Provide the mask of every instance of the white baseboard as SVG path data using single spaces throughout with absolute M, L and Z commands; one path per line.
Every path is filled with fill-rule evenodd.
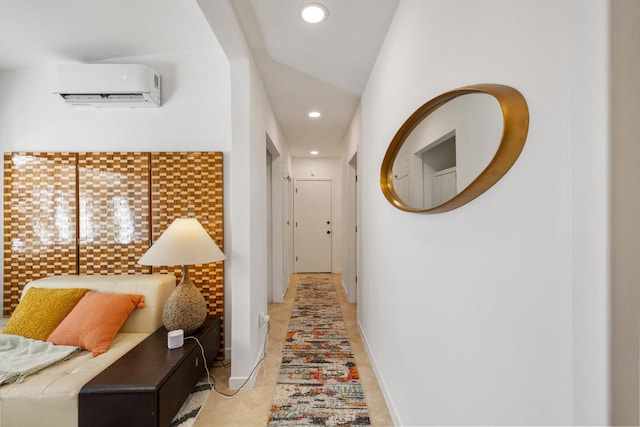
M 384 397 L 387 407 L 395 425 L 399 426 L 403 425 L 398 414 L 385 382 L 381 374 L 368 342 L 367 338 L 359 321 L 358 320 L 357 326 L 365 348 L 369 358 L 377 380 Z
M 357 303 L 355 293 L 355 289 L 352 296 L 346 286 L 344 279 L 341 279 L 341 283 L 343 290 L 348 302 L 351 304 L 355 304 Z
M 230 377 L 229 380 L 228 386 L 230 390 L 237 390 L 243 387 L 243 390 L 247 390 L 253 388 L 255 381 L 255 373 L 247 382 L 247 377 Z
M 241 388 L 245 390 L 253 388 L 257 374 L 261 370 L 256 366 L 261 363 L 266 351 L 266 344 L 267 340 L 263 338 L 263 342 L 261 350 L 259 351 L 255 362 L 252 367 L 253 371 L 250 375 L 250 377 L 246 376 L 233 376 L 229 378 L 229 384 L 228 386 L 230 390 L 237 390 Z M 268 328 L 263 327 L 265 334 L 269 333 L 268 332 Z

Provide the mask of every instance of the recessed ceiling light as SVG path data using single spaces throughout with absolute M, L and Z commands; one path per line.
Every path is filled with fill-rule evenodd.
M 319 153 L 319 152 L 314 150 L 309 152 L 311 153 L 309 154 L 314 155 L 318 155 Z
M 316 111 L 312 111 L 308 113 L 308 117 L 313 118 L 319 118 L 321 114 L 319 114 L 321 113 Z
M 314 24 L 319 23 L 327 19 L 328 13 L 327 9 L 323 5 L 316 3 L 309 3 L 304 5 L 301 12 L 301 15 L 304 21 Z

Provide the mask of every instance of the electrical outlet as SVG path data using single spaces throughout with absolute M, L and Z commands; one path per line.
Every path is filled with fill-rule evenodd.
M 267 314 L 262 312 L 259 314 L 259 318 L 260 326 L 263 326 L 269 322 L 270 316 Z

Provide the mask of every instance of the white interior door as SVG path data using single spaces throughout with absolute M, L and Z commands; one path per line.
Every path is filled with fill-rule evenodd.
M 438 206 L 454 197 L 455 197 L 457 191 L 456 176 L 456 167 L 433 173 L 432 186 L 432 206 Z
M 332 198 L 332 180 L 296 180 L 294 195 L 294 211 L 295 269 L 296 273 L 316 273 L 332 271 L 332 208 L 331 204 Z

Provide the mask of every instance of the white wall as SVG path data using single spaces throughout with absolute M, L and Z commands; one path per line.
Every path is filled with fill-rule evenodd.
M 233 151 L 230 165 L 232 204 L 227 221 L 231 222 L 234 245 L 230 259 L 233 288 L 229 290 L 232 311 L 233 331 L 231 342 L 231 376 L 229 382 L 230 388 L 238 388 L 248 380 L 247 387 L 251 386 L 256 376 L 250 377 L 253 368 L 260 359 L 265 342 L 266 328 L 259 325 L 259 314 L 267 312 L 268 288 L 267 224 L 266 173 L 267 134 L 281 157 L 286 170 L 291 159 L 285 141 L 272 110 L 262 82 L 253 62 L 245 39 L 233 11 L 231 0 L 222 0 L 214 2 L 199 1 L 199 5 L 219 41 L 230 64 L 231 96 L 230 100 L 231 118 L 231 138 Z M 282 265 L 282 254 L 274 254 L 274 264 Z
M 608 144 L 602 137 L 607 123 L 590 120 L 588 107 L 575 117 L 571 113 L 580 103 L 601 102 L 607 74 L 593 71 L 595 90 L 586 82 L 572 80 L 585 61 L 600 68 L 606 63 L 606 49 L 581 42 L 580 23 L 573 19 L 577 7 L 588 20 L 590 30 L 600 35 L 607 31 L 607 17 L 596 13 L 602 1 L 544 0 L 533 2 L 522 0 L 401 0 L 362 99 L 362 135 L 351 131 L 361 141 L 349 141 L 350 148 L 359 143 L 359 179 L 361 186 L 361 267 L 358 292 L 359 320 L 367 347 L 396 423 L 403 425 L 569 425 L 576 421 L 606 425 L 608 406 L 600 379 L 608 377 L 601 355 L 607 336 L 600 327 L 590 341 L 582 315 L 574 318 L 574 310 L 594 313 L 596 325 L 606 324 L 606 302 L 596 298 L 608 289 L 605 276 L 608 254 L 602 240 L 607 224 L 606 209 L 579 210 L 572 199 L 581 188 L 572 186 L 589 169 L 600 178 L 608 173 L 606 158 L 596 158 L 597 147 Z M 515 87 L 524 95 L 530 110 L 529 136 L 520 158 L 502 180 L 474 201 L 449 213 L 433 215 L 411 214 L 394 209 L 384 198 L 379 187 L 380 166 L 389 141 L 409 114 L 432 97 L 455 88 L 476 83 L 500 83 Z M 592 227 L 581 243 L 591 249 L 575 254 L 575 232 L 583 232 L 586 222 Z M 575 393 L 574 375 L 582 375 L 595 389 Z M 590 150 L 578 158 L 586 163 L 574 170 L 572 160 L 582 141 Z M 606 197 L 606 187 L 596 186 L 592 195 L 598 208 Z M 574 293 L 574 277 L 579 271 L 582 293 Z M 575 354 L 573 341 L 581 341 L 580 354 Z M 580 142 L 573 134 L 580 127 Z
M 220 50 L 197 50 L 188 52 L 117 59 L 109 62 L 120 63 L 140 63 L 149 65 L 161 74 L 163 105 L 159 108 L 138 109 L 106 108 L 101 109 L 73 107 L 63 103 L 53 92 L 55 85 L 54 65 L 1 72 L 0 88 L 3 95 L 0 101 L 0 137 L 4 151 L 27 150 L 67 150 L 71 151 L 102 150 L 195 150 L 230 149 L 229 81 L 228 62 Z
M 572 93 L 572 194 L 572 238 L 573 321 L 574 325 L 573 358 L 574 425 L 605 425 L 611 422 L 610 415 L 612 411 L 609 364 L 610 354 L 610 300 L 611 284 L 609 235 L 611 182 L 610 149 L 610 72 L 608 59 L 610 55 L 610 6 L 620 1 L 582 0 L 571 0 L 572 19 L 569 24 L 571 29 Z M 629 366 L 625 366 L 625 375 L 632 375 Z M 638 380 L 636 356 L 636 384 Z M 638 324 L 634 326 L 637 335 Z
M 296 157 L 292 159 L 291 168 L 293 179 L 328 179 L 332 180 L 332 257 L 332 273 L 342 273 L 343 258 L 342 233 L 343 228 L 342 225 L 343 220 L 342 215 L 342 193 L 343 189 L 342 184 L 342 171 L 340 158 L 308 158 Z
M 236 388 L 241 386 L 261 357 L 265 344 L 266 327 L 260 327 L 259 319 L 260 313 L 267 313 L 268 291 L 268 246 L 267 231 L 269 215 L 267 211 L 267 169 L 266 164 L 267 142 L 266 135 L 268 134 L 276 149 L 285 160 L 285 167 L 289 160 L 288 150 L 272 110 L 262 82 L 253 62 L 233 61 L 232 72 L 237 71 L 244 76 L 241 80 L 235 77 L 232 86 L 232 97 L 238 89 L 243 90 L 248 89 L 248 110 L 233 110 L 234 130 L 238 125 L 246 127 L 238 137 L 233 137 L 234 149 L 238 146 L 248 144 L 248 157 L 241 156 L 234 159 L 233 167 L 238 175 L 234 175 L 238 180 L 249 179 L 231 190 L 236 194 L 244 192 L 242 209 L 244 213 L 241 217 L 236 215 L 232 220 L 239 227 L 248 227 L 248 239 L 246 248 L 250 257 L 246 259 L 249 269 L 241 275 L 248 275 L 248 280 L 234 286 L 233 306 L 235 311 L 234 320 L 240 318 L 247 328 L 240 334 L 234 335 L 230 387 Z M 273 253 L 274 266 L 283 266 L 282 253 Z M 244 139 L 244 133 L 248 129 L 248 139 Z M 275 222 L 282 218 L 273 218 Z

